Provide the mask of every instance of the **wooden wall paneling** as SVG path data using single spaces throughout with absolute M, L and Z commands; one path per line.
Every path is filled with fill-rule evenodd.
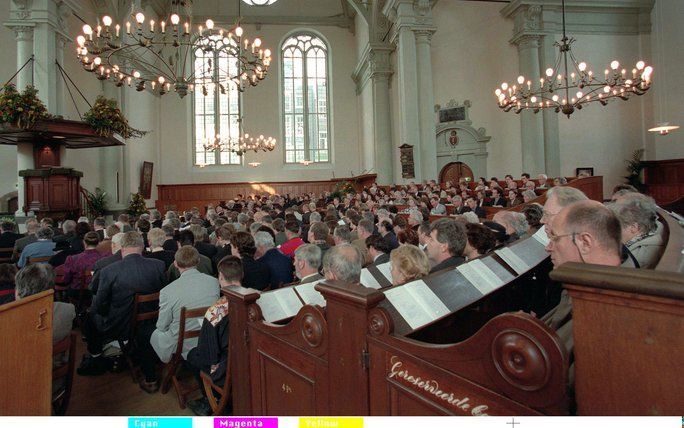
M 644 183 L 647 187 L 647 191 L 656 201 L 660 205 L 665 205 L 684 197 L 684 159 L 670 159 L 672 160 L 650 161 L 644 162 L 645 166 L 644 171 Z
M 52 332 L 53 290 L 48 290 L 11 303 L 0 305 L 0 386 L 0 415 L 5 416 L 16 415 L 49 416 L 51 412 L 52 378 Z

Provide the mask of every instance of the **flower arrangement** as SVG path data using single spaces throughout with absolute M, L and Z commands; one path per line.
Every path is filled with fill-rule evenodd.
M 333 198 L 343 199 L 345 195 L 356 192 L 354 184 L 349 181 L 343 181 L 338 183 L 337 184 L 335 190 L 329 195 Z
M 98 135 L 109 137 L 115 132 L 125 138 L 139 138 L 147 134 L 147 131 L 143 131 L 132 128 L 128 123 L 126 118 L 118 107 L 116 100 L 112 99 L 108 99 L 102 96 L 98 96 L 94 105 L 84 116 L 84 121 L 90 125 L 95 130 Z
M 131 195 L 131 200 L 127 211 L 129 215 L 136 216 L 149 212 L 147 211 L 145 200 L 142 193 L 135 193 Z
M 9 123 L 21 129 L 28 129 L 32 127 L 37 120 L 46 119 L 51 117 L 48 113 L 46 107 L 37 96 L 38 90 L 31 86 L 26 87 L 23 93 L 19 93 L 13 84 L 6 84 L 0 94 L 0 123 Z

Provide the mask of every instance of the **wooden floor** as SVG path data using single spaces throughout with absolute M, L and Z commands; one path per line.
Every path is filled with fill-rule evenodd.
M 69 407 L 67 411 L 67 416 L 137 416 L 194 415 L 192 410 L 179 408 L 175 391 L 172 387 L 167 394 L 156 393 L 149 394 L 141 390 L 139 386 L 133 382 L 129 370 L 118 373 L 107 373 L 101 376 L 80 376 L 74 372 L 74 382 Z M 77 346 L 76 368 L 80 364 L 81 358 L 85 351 L 85 344 L 79 339 Z

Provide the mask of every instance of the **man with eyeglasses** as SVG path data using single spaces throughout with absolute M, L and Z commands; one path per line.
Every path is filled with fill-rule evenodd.
M 545 225 L 545 229 L 548 235 L 551 227 L 550 224 L 554 217 L 564 208 L 576 202 L 589 199 L 584 193 L 577 189 L 569 187 L 553 187 L 546 192 L 546 201 L 543 210 L 543 215 L 540 222 Z
M 568 262 L 574 262 L 613 266 L 619 266 L 621 262 L 621 227 L 620 222 L 613 212 L 598 201 L 585 200 L 576 202 L 560 210 L 547 225 L 547 233 L 549 240 L 546 250 L 551 256 L 554 269 Z M 560 303 L 541 318 L 550 328 L 554 329 L 568 351 L 572 352 L 574 345 L 572 333 L 572 321 L 571 317 L 572 303 L 566 291 L 562 291 Z M 569 377 L 572 385 L 574 376 L 574 367 L 571 366 Z

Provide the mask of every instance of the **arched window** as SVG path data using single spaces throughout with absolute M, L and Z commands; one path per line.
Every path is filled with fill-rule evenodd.
M 322 40 L 313 34 L 303 33 L 288 38 L 282 46 L 283 112 L 285 151 L 285 163 L 295 163 L 304 161 L 319 162 L 329 162 L 330 158 L 328 64 L 328 48 Z
M 228 70 L 236 70 L 237 65 L 235 56 L 229 56 L 225 50 L 206 50 L 201 48 L 203 41 L 200 41 L 194 53 L 194 70 L 196 77 L 206 76 L 207 84 L 202 86 L 198 83 L 195 88 L 193 95 L 194 99 L 194 164 L 199 166 L 229 164 L 241 164 L 241 157 L 232 152 L 205 148 L 219 136 L 222 142 L 227 142 L 231 138 L 238 138 L 240 133 L 240 126 L 239 122 L 241 105 L 240 93 L 235 84 L 226 77 Z M 217 87 L 209 83 L 212 78 L 222 84 L 223 88 Z

